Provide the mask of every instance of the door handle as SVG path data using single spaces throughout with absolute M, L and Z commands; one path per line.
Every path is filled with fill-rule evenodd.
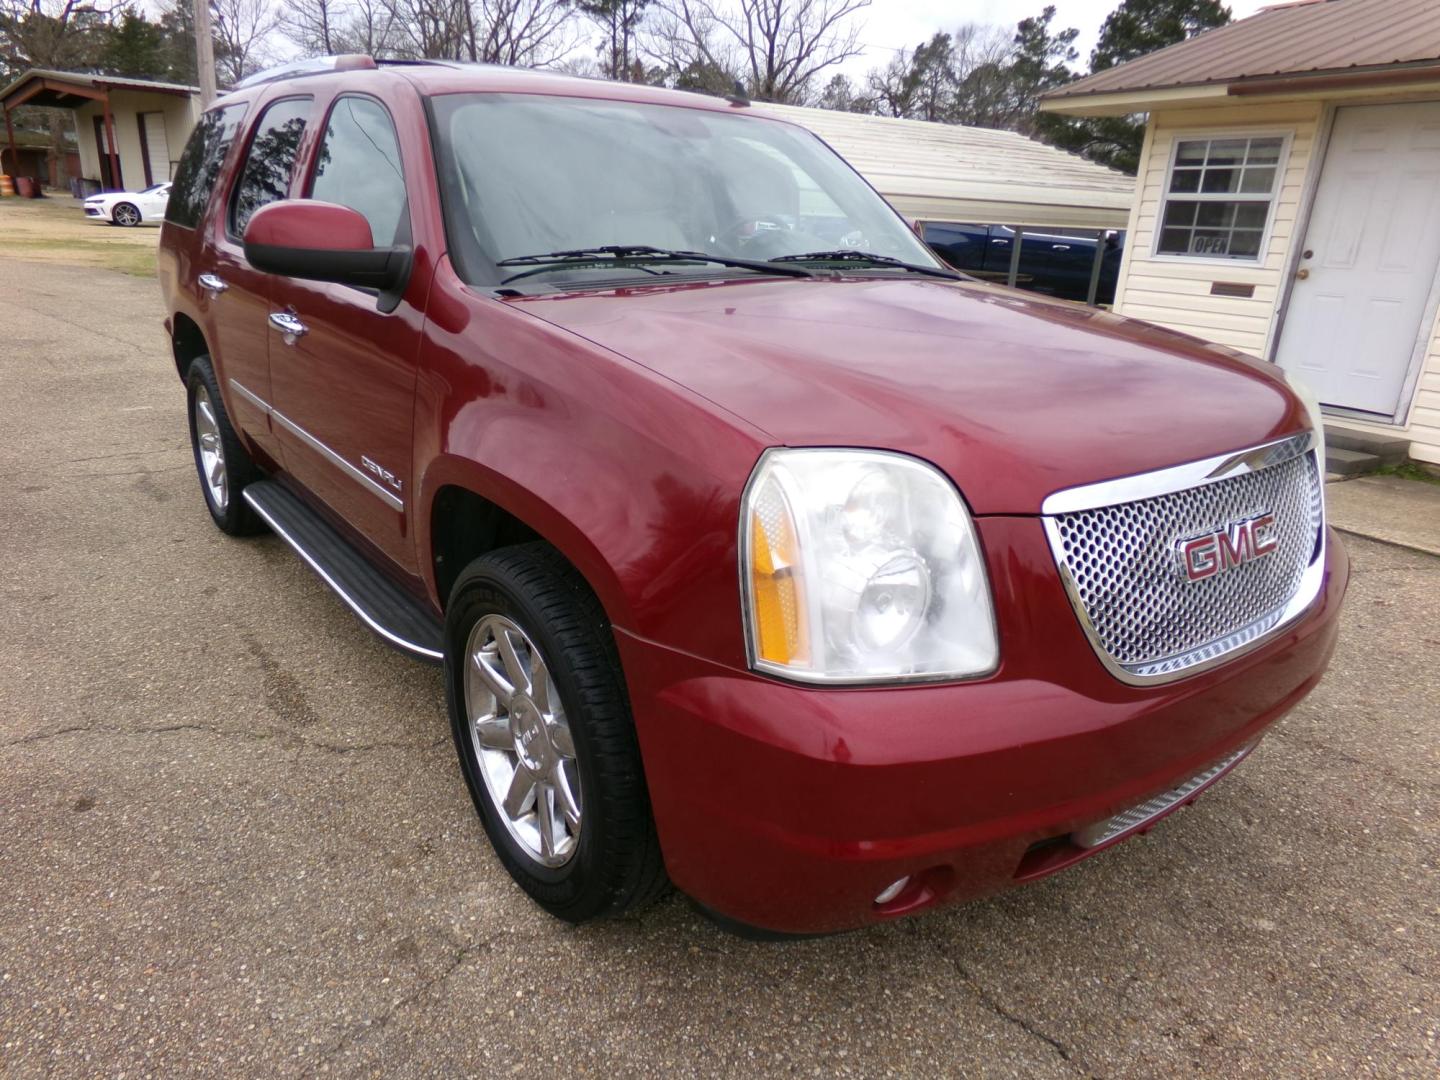
M 1071 245 L 1065 244 L 1057 244 L 1052 247 L 1052 251 L 1066 251 L 1071 250 Z
M 1296 278 L 1300 280 L 1306 280 L 1310 275 L 1310 270 L 1307 268 L 1299 268 L 1295 274 Z
M 216 275 L 209 273 L 204 273 L 198 276 L 198 282 L 201 287 L 211 293 L 212 297 L 216 297 L 228 289 L 229 285 Z
M 308 328 L 300 319 L 290 312 L 276 312 L 270 314 L 268 318 L 271 327 L 281 333 L 286 344 L 293 345 L 304 335 L 308 332 Z

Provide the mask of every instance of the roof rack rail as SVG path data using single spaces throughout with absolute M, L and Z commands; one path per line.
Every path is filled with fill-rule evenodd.
M 454 68 L 464 66 L 464 62 L 445 59 L 429 58 L 375 58 L 375 63 L 379 66 L 440 66 Z
M 344 54 L 299 60 L 255 73 L 235 83 L 231 90 L 244 89 L 283 79 L 330 73 L 340 71 L 373 70 L 378 65 L 372 57 L 362 54 Z

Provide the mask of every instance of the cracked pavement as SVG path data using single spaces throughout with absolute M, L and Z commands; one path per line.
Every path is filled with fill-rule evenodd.
M 0 926 L 0 1076 L 498 1076 L 546 1071 L 581 1076 L 1435 1076 L 1440 1069 L 1440 829 L 1440 558 L 1348 538 L 1355 566 L 1342 643 L 1330 676 L 1237 772 L 1151 833 L 1042 883 L 999 897 L 850 935 L 775 945 L 727 937 L 675 895 L 638 917 L 576 929 L 553 921 L 524 899 L 487 848 L 450 748 L 439 673 L 384 648 L 277 539 L 228 540 L 208 522 L 188 455 L 182 395 L 161 336 L 155 283 L 107 272 L 0 260 L 0 551 Z

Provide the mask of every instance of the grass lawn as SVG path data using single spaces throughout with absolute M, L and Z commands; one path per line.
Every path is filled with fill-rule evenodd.
M 0 255 L 20 259 L 104 268 L 144 277 L 154 276 L 159 229 L 154 227 L 122 228 L 110 225 L 93 223 L 85 218 L 79 202 L 67 196 L 52 195 L 42 199 L 0 198 Z

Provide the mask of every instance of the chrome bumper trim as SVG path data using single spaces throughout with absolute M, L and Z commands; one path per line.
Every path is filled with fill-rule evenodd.
M 1237 765 L 1258 745 L 1253 741 L 1174 788 L 1117 814 L 1071 834 L 1070 840 L 1077 846 L 1088 849 L 1096 847 L 1153 821 L 1177 805 L 1192 797 Z

